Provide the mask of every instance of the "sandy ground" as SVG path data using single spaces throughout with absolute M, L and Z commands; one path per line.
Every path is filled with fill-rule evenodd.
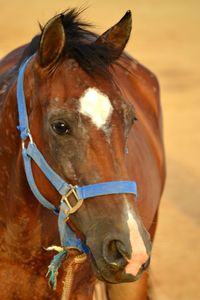
M 164 131 L 168 169 L 168 177 L 160 211 L 159 225 L 155 242 L 151 273 L 155 300 L 193 300 L 200 299 L 200 274 L 199 270 L 200 262 L 200 192 L 199 188 L 200 178 L 200 162 L 199 158 L 200 144 L 200 132 L 199 128 L 200 112 L 200 87 L 199 83 L 200 75 L 200 40 L 199 36 L 200 26 L 200 0 L 147 0 L 103 0 L 91 1 L 37 0 L 32 1 L 16 0 L 11 2 L 0 0 L 0 56 L 19 45 L 29 41 L 34 34 L 38 32 L 37 20 L 43 23 L 56 13 L 69 7 L 85 5 L 90 7 L 85 13 L 85 18 L 97 25 L 97 31 L 102 32 L 117 21 L 127 9 L 132 9 L 134 16 L 134 24 L 132 37 L 127 49 L 137 59 L 156 73 L 160 81 L 161 86 L 164 121 Z

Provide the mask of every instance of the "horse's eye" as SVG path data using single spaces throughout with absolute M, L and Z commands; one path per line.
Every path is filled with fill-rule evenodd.
M 58 134 L 61 135 L 65 135 L 70 133 L 70 128 L 68 124 L 64 121 L 57 121 L 53 122 L 51 126 L 52 126 L 53 130 Z

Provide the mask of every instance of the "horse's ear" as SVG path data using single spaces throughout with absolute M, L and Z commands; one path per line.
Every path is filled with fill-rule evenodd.
M 39 57 L 40 63 L 42 67 L 46 67 L 53 64 L 54 63 L 58 60 L 63 50 L 65 43 L 65 33 L 64 28 L 62 22 L 62 15 L 58 15 L 50 20 L 45 26 L 42 31 L 42 34 L 40 42 L 39 53 Z
M 119 22 L 112 27 L 101 35 L 96 41 L 95 43 L 107 45 L 107 46 L 112 48 L 116 51 L 113 52 L 113 60 L 117 59 L 121 54 L 125 47 L 129 39 L 132 27 L 132 18 L 131 11 L 127 11 L 126 13 Z

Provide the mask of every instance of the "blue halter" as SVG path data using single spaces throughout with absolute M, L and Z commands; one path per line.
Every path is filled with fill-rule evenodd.
M 69 215 L 77 211 L 85 199 L 93 197 L 111 194 L 125 194 L 129 193 L 137 196 L 137 186 L 135 181 L 117 181 L 94 184 L 83 186 L 73 186 L 66 182 L 50 167 L 41 153 L 38 149 L 32 138 L 29 127 L 26 106 L 26 102 L 24 92 L 24 75 L 27 65 L 32 57 L 32 56 L 24 62 L 20 67 L 17 82 L 17 99 L 19 118 L 19 125 L 18 127 L 22 141 L 22 153 L 27 180 L 34 195 L 41 204 L 58 215 L 58 225 L 62 247 L 72 247 L 77 248 L 82 252 L 88 253 L 89 251 L 88 247 L 80 240 L 67 224 L 66 221 L 69 217 Z M 33 176 L 31 164 L 32 159 L 48 179 L 62 197 L 59 208 L 56 207 L 45 198 L 40 192 L 37 187 Z M 73 208 L 68 199 L 68 198 L 72 193 L 77 202 Z M 28 145 L 26 148 L 24 141 L 29 139 Z

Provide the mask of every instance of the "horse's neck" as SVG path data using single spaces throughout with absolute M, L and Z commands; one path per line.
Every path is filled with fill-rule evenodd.
M 17 129 L 18 121 L 18 116 L 15 92 L 15 83 L 13 82 L 11 88 L 2 96 L 0 111 L 0 161 L 0 235 L 6 248 L 6 252 L 14 252 L 11 256 L 16 255 L 17 260 L 21 259 L 26 260 L 28 256 L 30 258 L 37 254 L 37 250 L 42 249 L 42 246 L 47 246 L 51 243 L 56 235 L 56 218 L 48 211 L 42 208 L 32 194 L 29 187 L 25 176 L 21 152 L 21 142 L 19 137 L 19 133 Z M 51 236 L 49 231 L 45 228 L 51 228 Z M 52 234 L 52 241 L 50 240 Z
M 2 201 L 6 202 L 8 195 L 9 182 L 10 182 L 12 174 L 12 167 L 15 159 L 15 162 L 17 155 L 19 152 L 19 148 L 20 146 L 19 139 L 16 127 L 17 125 L 17 108 L 13 91 L 15 87 L 11 86 L 9 90 L 8 85 L 4 92 L 1 93 L 0 98 L 0 142 L 1 140 L 0 147 L 0 187 L 1 195 L 0 193 L 1 203 L 2 206 Z M 2 92 L 2 90 L 5 82 L 1 80 L 0 84 L 0 88 Z M 5 81 L 5 75 L 4 78 Z

